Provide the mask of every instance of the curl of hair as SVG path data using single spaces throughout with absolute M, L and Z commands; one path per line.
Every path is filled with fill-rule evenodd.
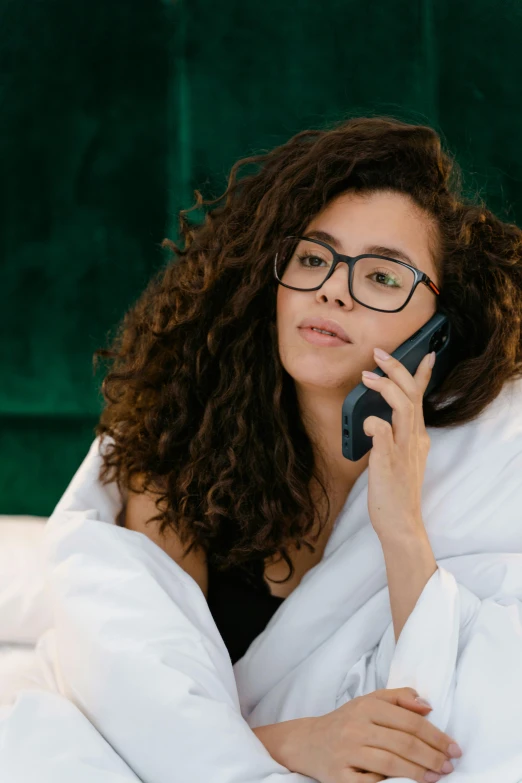
M 125 313 L 109 348 L 94 353 L 113 362 L 101 385 L 105 403 L 95 434 L 114 439 L 105 453 L 100 479 L 105 482 L 116 480 L 119 487 L 158 493 L 158 530 L 174 529 L 188 552 L 202 548 L 220 570 L 280 554 L 294 574 L 287 545 L 313 547 L 306 539 L 319 521 L 318 537 L 329 516 L 330 504 L 309 437 L 300 417 L 294 383 L 279 359 L 276 326 L 276 285 L 272 264 L 280 236 L 302 233 L 311 219 L 339 193 L 390 190 L 406 194 L 432 218 L 433 252 L 441 292 L 436 307 L 448 315 L 452 327 L 453 364 L 443 384 L 423 401 L 426 425 L 445 428 L 473 420 L 497 396 L 506 380 L 521 376 L 522 232 L 516 225 L 502 222 L 481 203 L 470 203 L 461 196 L 461 171 L 434 129 L 384 116 L 350 118 L 323 130 L 305 130 L 268 152 L 239 160 L 232 168 L 224 195 L 207 202 L 196 189 L 196 205 L 178 213 L 184 248 L 165 238 L 160 245 L 173 252 L 173 259 L 152 278 L 136 303 Z M 190 225 L 185 214 L 196 208 L 213 206 L 199 225 Z M 315 477 L 327 503 L 324 516 L 309 487 Z M 255 166 L 254 172 L 238 178 L 240 167 Z

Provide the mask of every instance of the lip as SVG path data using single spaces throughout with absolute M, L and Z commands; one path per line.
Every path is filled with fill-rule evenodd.
M 301 329 L 306 329 L 314 327 L 320 329 L 332 332 L 339 338 L 345 342 L 350 343 L 352 342 L 340 324 L 332 320 L 315 317 L 304 318 L 298 328 Z
M 299 331 L 304 340 L 310 343 L 325 347 L 344 347 L 351 344 L 336 336 L 323 334 L 315 331 L 311 328 L 301 328 Z

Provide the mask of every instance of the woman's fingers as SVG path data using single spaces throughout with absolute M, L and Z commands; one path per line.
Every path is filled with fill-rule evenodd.
M 436 772 L 423 766 L 411 762 L 406 759 L 388 751 L 372 747 L 363 747 L 358 750 L 353 763 L 354 766 L 384 775 L 391 778 L 400 777 L 405 777 L 416 781 L 419 783 L 426 783 L 427 778 L 425 777 L 427 772 L 432 772 L 432 779 L 438 779 L 439 775 L 443 776 L 444 772 Z
M 430 771 L 440 774 L 446 774 L 453 771 L 453 766 L 445 753 L 434 748 L 419 738 L 403 731 L 376 725 L 372 725 L 368 732 L 368 739 L 365 744 L 371 749 L 382 750 L 399 758 L 407 764 L 399 773 L 404 776 L 409 776 L 415 779 L 423 779 L 425 772 Z M 376 772 L 383 772 L 383 770 L 376 768 Z M 414 772 L 413 776 L 410 772 Z
M 453 739 L 426 720 L 424 716 L 416 713 L 412 710 L 383 701 L 382 708 L 372 718 L 372 723 L 389 728 L 399 730 L 419 739 L 433 748 L 449 757 L 453 755 L 449 749 L 450 744 L 455 743 Z

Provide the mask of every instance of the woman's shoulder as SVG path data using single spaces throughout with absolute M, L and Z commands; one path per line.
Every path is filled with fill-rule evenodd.
M 195 580 L 200 587 L 206 598 L 208 597 L 208 570 L 206 553 L 201 549 L 193 549 L 187 556 L 182 555 L 187 546 L 183 546 L 177 532 L 168 527 L 163 536 L 159 533 L 159 521 L 149 521 L 160 512 L 155 504 L 158 496 L 150 491 L 142 492 L 137 492 L 127 489 L 125 506 L 122 512 L 123 526 L 128 529 L 145 534 L 151 540 L 162 549 Z M 133 477 L 133 486 L 141 490 L 143 477 L 138 475 Z M 159 509 L 162 509 L 161 503 Z

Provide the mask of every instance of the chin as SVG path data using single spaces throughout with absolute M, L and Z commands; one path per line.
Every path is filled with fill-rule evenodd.
M 313 367 L 310 366 L 306 367 L 300 366 L 299 368 L 295 367 L 285 368 L 297 384 L 304 386 L 311 386 L 323 388 L 337 388 L 346 387 L 349 382 L 345 372 L 341 372 L 330 367 L 323 366 L 319 368 L 316 360 Z

